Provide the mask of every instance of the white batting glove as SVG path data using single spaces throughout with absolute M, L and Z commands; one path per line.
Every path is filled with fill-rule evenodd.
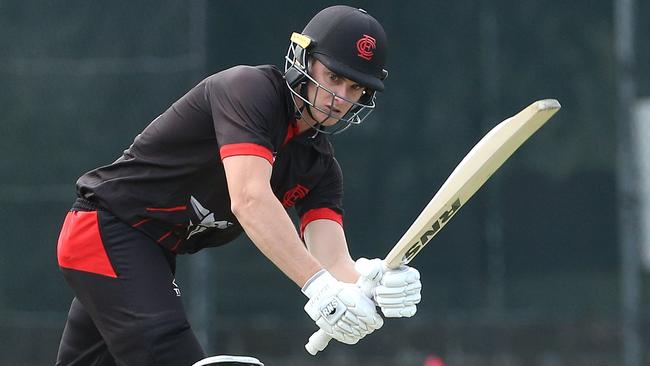
M 355 269 L 360 273 L 361 277 L 358 283 L 362 283 L 370 279 L 376 283 L 375 287 L 371 291 L 374 302 L 380 307 L 385 317 L 411 317 L 417 312 L 417 305 L 421 299 L 421 285 L 419 272 L 414 268 L 409 266 L 403 265 L 396 269 L 390 270 L 386 267 L 381 259 L 373 259 L 359 258 L 355 263 Z
M 343 343 L 354 344 L 383 325 L 383 320 L 376 310 L 375 305 L 361 290 L 358 286 L 337 281 L 328 271 L 321 270 L 309 280 L 302 290 L 309 299 L 304 308 L 307 313 L 327 335 Z

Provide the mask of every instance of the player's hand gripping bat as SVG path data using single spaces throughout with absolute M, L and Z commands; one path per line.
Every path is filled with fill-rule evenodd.
M 389 253 L 384 260 L 387 268 L 394 269 L 404 264 L 408 264 L 489 178 L 523 143 L 555 114 L 561 107 L 556 99 L 545 99 L 533 103 L 515 115 L 501 122 L 486 134 L 470 151 L 462 160 L 409 228 Z M 308 352 L 313 355 L 325 348 L 330 340 L 326 333 L 320 330 L 312 335 L 305 347 Z M 374 282 L 363 278 L 359 284 L 370 298 Z

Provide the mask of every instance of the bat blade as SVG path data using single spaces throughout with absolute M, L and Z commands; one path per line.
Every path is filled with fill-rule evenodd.
M 386 266 L 391 269 L 396 268 L 403 264 L 408 264 L 489 178 L 520 146 L 553 116 L 561 107 L 558 101 L 554 99 L 545 99 L 533 103 L 517 114 L 501 122 L 486 134 L 470 151 L 461 161 L 413 223 L 388 254 L 384 260 Z M 331 338 L 324 331 L 320 330 L 312 335 L 305 347 L 310 354 L 314 355 L 326 347 Z M 362 288 L 370 288 L 370 285 L 361 285 Z
M 561 107 L 558 101 L 554 99 L 544 99 L 533 103 L 515 115 L 501 122 L 486 134 L 470 151 L 462 160 L 413 223 L 388 254 L 385 261 L 388 268 L 396 268 L 403 264 L 408 264 L 420 251 L 426 245 L 506 160 L 533 134 L 551 118 Z

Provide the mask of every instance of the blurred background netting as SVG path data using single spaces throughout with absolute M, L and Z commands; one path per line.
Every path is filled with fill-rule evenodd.
M 386 91 L 379 96 L 377 110 L 364 124 L 332 139 L 345 179 L 345 225 L 353 257 L 383 257 L 470 148 L 492 127 L 537 99 L 558 98 L 563 110 L 522 147 L 412 263 L 423 274 L 423 300 L 414 319 L 388 320 L 383 328 L 354 347 L 334 343 L 316 359 L 307 355 L 302 346 L 315 327 L 302 309 L 305 297 L 244 238 L 225 247 L 179 258 L 178 282 L 195 329 L 209 354 L 252 354 L 270 365 L 422 365 L 431 354 L 452 366 L 539 366 L 650 365 L 650 287 L 646 257 L 638 255 L 639 270 L 626 282 L 620 214 L 627 207 L 616 189 L 626 179 L 620 172 L 621 123 L 620 70 L 615 50 L 617 1 L 504 1 L 360 1 L 348 4 L 364 8 L 384 25 L 390 41 Z M 0 0 L 0 292 L 0 365 L 52 365 L 72 294 L 57 269 L 55 247 L 60 225 L 74 198 L 74 182 L 85 171 L 114 161 L 149 122 L 208 74 L 239 64 L 282 64 L 291 31 L 300 31 L 313 14 L 332 3 L 321 1 L 156 1 L 66 2 Z M 636 98 L 630 105 L 640 105 L 650 94 L 650 1 L 637 1 L 634 8 L 635 66 L 628 74 L 634 82 Z M 634 175 L 633 183 L 644 188 L 631 201 L 648 202 L 650 181 Z M 649 158 L 635 152 L 640 171 L 650 170 Z M 650 134 L 634 131 L 638 146 L 647 145 Z M 650 125 L 650 118 L 636 125 Z

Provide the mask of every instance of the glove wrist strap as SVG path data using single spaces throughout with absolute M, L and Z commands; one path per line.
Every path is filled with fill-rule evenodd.
M 314 274 L 305 284 L 302 289 L 302 291 L 308 298 L 312 298 L 322 291 L 322 289 L 332 283 L 337 281 L 329 272 L 324 269 L 322 269 Z

